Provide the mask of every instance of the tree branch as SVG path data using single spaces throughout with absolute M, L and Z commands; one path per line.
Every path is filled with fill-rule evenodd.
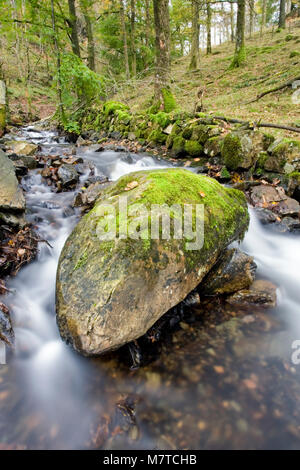
M 257 96 L 256 98 L 250 101 L 245 103 L 245 104 L 249 104 L 257 101 L 268 94 L 276 92 L 281 90 L 292 85 L 294 81 L 299 80 L 300 80 L 300 76 L 298 76 L 288 81 L 283 84 L 269 90 L 263 92 L 258 95 Z

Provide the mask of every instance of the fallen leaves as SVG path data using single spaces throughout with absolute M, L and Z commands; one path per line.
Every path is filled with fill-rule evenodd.
M 129 191 L 137 187 L 140 184 L 136 181 L 131 181 L 133 182 L 128 183 L 126 187 L 125 186 L 125 191 Z
M 5 275 L 9 274 L 16 275 L 22 265 L 27 263 L 33 259 L 37 252 L 37 244 L 38 240 L 35 237 L 31 228 L 27 227 L 14 233 L 9 227 L 2 226 L 2 242 L 0 245 L 0 274 Z M 4 283 L 1 281 L 0 288 L 0 294 L 7 290 Z

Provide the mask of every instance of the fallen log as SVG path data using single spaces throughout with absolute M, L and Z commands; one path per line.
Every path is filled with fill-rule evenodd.
M 287 130 L 293 132 L 299 133 L 300 135 L 300 129 L 290 126 L 283 125 L 279 124 L 268 123 L 262 122 L 255 122 L 245 121 L 237 119 L 231 118 L 227 118 L 223 116 L 213 116 L 211 117 L 217 120 L 222 120 L 229 123 L 246 125 L 251 129 L 263 127 L 269 128 L 273 128 Z
M 268 94 L 273 93 L 277 91 L 279 91 L 287 87 L 292 86 L 292 85 L 295 81 L 300 80 L 300 76 L 298 76 L 280 85 L 269 90 L 267 90 L 261 93 L 254 99 L 244 104 L 249 104 L 257 101 Z

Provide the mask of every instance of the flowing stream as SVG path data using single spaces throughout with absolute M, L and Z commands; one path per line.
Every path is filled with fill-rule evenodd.
M 55 318 L 55 280 L 58 257 L 65 241 L 78 219 L 78 213 L 71 208 L 74 192 L 55 193 L 43 182 L 38 170 L 32 170 L 23 180 L 27 202 L 28 218 L 37 229 L 39 236 L 50 244 L 40 243 L 37 259 L 22 269 L 15 278 L 11 278 L 7 284 L 12 293 L 2 299 L 11 309 L 16 339 L 15 354 L 8 357 L 8 364 L 0 367 L 0 447 L 44 449 L 105 448 L 300 448 L 300 366 L 291 362 L 293 340 L 300 339 L 300 237 L 276 233 L 260 224 L 252 210 L 250 227 L 241 248 L 253 256 L 258 266 L 257 277 L 270 280 L 278 286 L 278 307 L 270 311 L 227 314 L 226 321 L 219 322 L 216 306 L 208 306 L 213 310 L 204 317 L 196 313 L 167 337 L 154 361 L 138 370 L 131 371 L 120 359 L 120 354 L 92 360 L 81 357 L 60 340 Z M 85 147 L 77 149 L 77 154 L 96 165 L 97 170 L 114 180 L 127 173 L 144 168 L 161 168 L 169 164 L 149 156 L 110 151 L 97 153 Z M 38 132 L 33 128 L 25 128 L 18 136 L 42 145 L 41 154 L 61 155 L 70 147 L 53 132 Z M 81 183 L 87 177 L 82 174 Z

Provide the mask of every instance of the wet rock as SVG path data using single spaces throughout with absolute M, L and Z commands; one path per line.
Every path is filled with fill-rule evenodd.
M 274 211 L 280 215 L 281 216 L 288 216 L 286 215 L 293 216 L 293 215 L 298 216 L 299 213 L 300 215 L 300 205 L 298 201 L 289 197 L 286 197 L 285 199 L 281 201 L 274 207 Z
M 120 140 L 122 136 L 120 132 L 118 131 L 114 131 L 112 132 L 111 132 L 110 136 L 111 138 L 116 140 Z
M 79 176 L 77 171 L 75 167 L 73 165 L 69 164 L 62 164 L 58 170 L 58 176 L 60 179 L 63 188 L 68 188 L 73 186 L 77 184 L 79 180 Z
M 22 155 L 12 154 L 14 155 L 9 155 L 9 158 L 13 161 L 21 161 L 26 168 L 29 169 L 35 169 L 37 166 L 37 161 L 34 157 L 27 155 Z
M 223 141 L 221 152 L 224 163 L 228 169 L 235 170 L 239 168 L 244 169 L 248 169 L 256 163 L 259 153 L 263 148 L 263 134 L 257 131 L 239 130 L 227 134 Z
M 26 141 L 11 141 L 13 142 L 9 142 L 9 148 L 16 154 L 20 156 L 21 155 L 26 156 L 30 156 L 34 155 L 37 151 L 39 147 L 35 144 L 30 143 Z
M 200 293 L 206 295 L 215 295 L 232 293 L 245 288 L 248 288 L 254 280 L 256 265 L 254 262 L 253 257 L 249 256 L 238 249 L 235 248 L 226 250 L 221 256 L 219 260 L 206 277 L 199 287 Z
M 66 242 L 60 257 L 57 274 L 56 299 L 57 321 L 62 338 L 73 345 L 76 350 L 86 355 L 95 355 L 116 349 L 146 333 L 162 315 L 180 302 L 197 286 L 215 263 L 220 254 L 230 242 L 243 236 L 249 221 L 245 196 L 237 190 L 225 188 L 213 179 L 180 169 L 142 171 L 126 175 L 104 190 L 93 209 L 81 219 Z M 204 224 L 204 245 L 188 246 L 186 238 L 165 240 L 156 237 L 144 238 L 149 219 L 149 211 L 154 201 L 160 201 L 157 216 L 166 214 L 166 204 L 177 204 L 181 206 L 187 201 L 204 205 L 205 218 L 214 219 L 214 224 Z M 129 227 L 135 232 L 135 237 L 105 239 L 105 227 L 116 219 L 103 210 L 103 205 L 111 204 L 118 214 L 120 195 L 127 197 L 128 211 L 137 210 L 136 203 L 143 201 L 147 209 L 138 219 L 132 218 Z M 119 213 L 117 220 L 119 229 L 125 224 Z M 180 212 L 173 214 L 172 219 L 182 220 Z M 195 220 L 196 225 L 202 222 L 199 214 Z
M 107 186 L 107 185 L 101 182 L 97 182 L 95 183 L 90 185 L 87 189 L 76 194 L 73 204 L 74 207 L 87 206 L 92 206 L 95 202 L 99 196 L 104 190 Z M 106 180 L 107 182 L 107 177 Z
M 85 139 L 84 140 L 82 136 L 79 136 L 76 141 L 76 146 L 79 147 L 87 145 L 87 143 Z
M 253 306 L 267 308 L 276 307 L 276 286 L 269 281 L 263 280 L 258 280 L 253 282 L 249 289 L 241 290 L 230 296 L 226 299 L 229 304 L 241 307 L 246 307 Z
M 15 168 L 15 172 L 17 177 L 26 175 L 28 171 L 28 169 L 24 164 L 22 160 L 13 160 L 13 164 Z
M 3 341 L 10 346 L 12 346 L 14 341 L 14 334 L 8 309 L 6 305 L 1 302 L 0 303 L 0 340 Z
M 263 208 L 257 207 L 259 208 L 256 208 L 255 212 L 260 222 L 264 225 L 276 222 L 278 218 L 277 217 L 271 210 Z
M 275 187 L 268 185 L 260 185 L 252 188 L 250 194 L 251 200 L 254 205 L 262 205 L 281 201 L 286 198 L 285 192 L 284 192 L 283 188 L 279 187 Z
M 281 222 L 282 226 L 282 231 L 297 232 L 299 232 L 300 230 L 300 222 L 299 218 L 297 219 L 290 217 L 284 217 Z
M 2 212 L 0 209 L 0 221 L 3 223 L 13 227 L 17 227 L 21 228 L 25 227 L 26 223 L 26 222 L 25 218 L 23 214 L 16 213 L 4 211 Z
M 129 132 L 128 136 L 128 140 L 129 140 L 133 141 L 136 140 L 136 136 L 134 132 Z
M 268 171 L 275 171 L 281 173 L 289 173 L 296 170 L 300 169 L 300 145 L 299 141 L 288 139 L 277 139 L 269 146 L 268 151 L 270 155 L 264 164 L 264 169 Z
M 12 162 L 1 149 L 0 152 L 0 212 L 9 212 L 13 211 L 22 212 L 25 210 L 25 199 L 23 193 L 18 184 L 18 181 L 15 174 L 15 170 L 14 166 Z

